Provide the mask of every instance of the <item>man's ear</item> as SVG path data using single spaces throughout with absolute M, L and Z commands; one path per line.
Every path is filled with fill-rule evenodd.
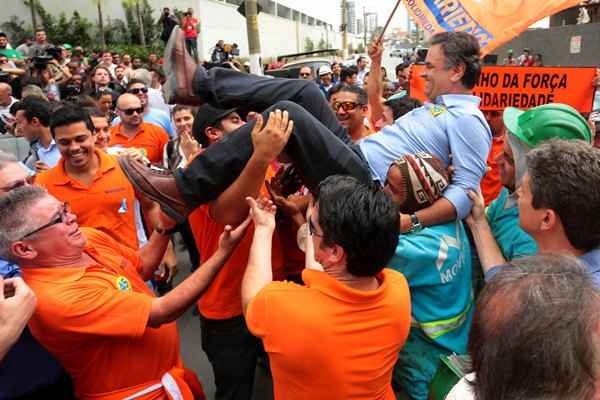
M 461 81 L 466 71 L 466 66 L 464 63 L 460 63 L 451 68 L 452 70 L 452 74 L 450 77 L 450 81 L 451 79 L 452 83 L 457 83 Z
M 18 241 L 10 244 L 10 252 L 16 257 L 22 259 L 31 260 L 37 257 L 37 251 L 29 244 L 23 241 Z
M 212 127 L 208 127 L 205 129 L 205 133 L 208 138 L 210 142 L 218 141 L 222 137 L 221 132 L 219 129 Z
M 543 220 L 542 218 L 539 229 L 542 231 L 548 231 L 556 227 L 557 224 L 561 222 L 559 217 L 554 210 L 550 209 L 546 209 L 544 212 Z

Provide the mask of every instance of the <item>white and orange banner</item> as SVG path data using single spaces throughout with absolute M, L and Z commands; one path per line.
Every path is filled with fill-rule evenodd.
M 463 31 L 473 34 L 479 41 L 483 55 L 488 54 L 524 31 L 531 25 L 541 19 L 554 14 L 562 10 L 579 5 L 581 0 L 404 0 L 405 5 L 415 22 L 426 32 L 430 34 L 446 31 Z

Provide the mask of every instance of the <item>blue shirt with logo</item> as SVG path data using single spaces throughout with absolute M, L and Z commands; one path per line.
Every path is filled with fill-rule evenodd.
M 360 148 L 369 165 L 372 178 L 383 184 L 391 164 L 402 156 L 419 152 L 427 152 L 442 160 L 445 166 L 452 164 L 455 169 L 452 181 L 443 194 L 456 208 L 458 219 L 463 219 L 469 214 L 472 204 L 467 194 L 468 190 L 479 190 L 480 182 L 487 169 L 487 159 L 490 151 L 492 138 L 490 129 L 482 113 L 479 109 L 480 97 L 469 95 L 452 94 L 439 96 L 434 104 L 429 103 L 406 114 L 395 121 L 393 125 L 384 127 L 381 131 L 367 137 L 359 142 Z
M 395 254 L 388 264 L 389 267 L 402 273 L 406 278 L 410 288 L 413 325 L 431 325 L 428 329 L 419 329 L 432 341 L 450 351 L 464 354 L 467 348 L 468 334 L 473 312 L 472 279 L 471 250 L 462 221 L 455 221 L 450 223 L 428 227 L 419 232 L 401 234 Z

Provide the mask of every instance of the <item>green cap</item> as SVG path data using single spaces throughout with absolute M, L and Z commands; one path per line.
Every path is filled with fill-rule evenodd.
M 63 49 L 67 50 L 71 50 L 72 48 L 73 47 L 69 44 L 66 43 L 62 45 Z
M 530 148 L 534 147 L 541 142 L 554 138 L 567 139 L 579 139 L 591 143 L 592 135 L 590 127 L 587 121 L 572 107 L 568 105 L 559 103 L 552 103 L 532 108 L 526 111 L 511 107 L 505 109 L 503 115 L 503 121 L 508 131 L 516 136 Z

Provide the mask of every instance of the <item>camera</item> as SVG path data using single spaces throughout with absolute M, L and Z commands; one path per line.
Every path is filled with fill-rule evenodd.
M 59 47 L 53 46 L 49 46 L 46 50 L 46 54 L 44 55 L 50 56 L 52 59 L 59 60 L 62 58 L 62 51 Z
M 37 56 L 33 57 L 33 67 L 38 70 L 45 70 L 47 67 L 50 61 L 53 60 L 53 57 L 49 55 L 43 55 L 41 56 Z
M 80 87 L 77 87 L 79 86 L 73 84 L 69 84 L 63 88 L 61 92 L 61 96 L 66 100 L 71 100 L 75 99 L 80 95 L 81 91 Z

